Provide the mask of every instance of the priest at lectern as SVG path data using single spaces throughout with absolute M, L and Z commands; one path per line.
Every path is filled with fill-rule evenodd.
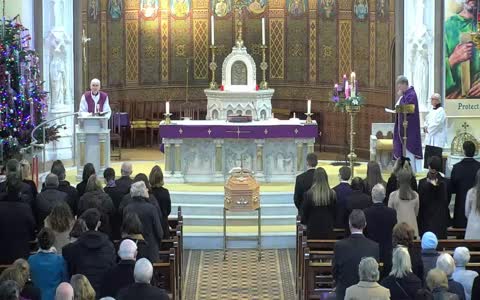
M 403 76 L 399 76 L 396 82 L 398 95 L 401 96 L 396 105 L 400 105 L 413 104 L 415 107 L 415 111 L 407 116 L 408 125 L 407 130 L 406 153 L 406 157 L 410 158 L 412 168 L 415 172 L 421 169 L 420 161 L 423 157 L 421 140 L 418 101 L 416 93 L 413 86 L 409 86 L 407 77 Z M 403 155 L 402 151 L 403 143 L 403 114 L 397 114 L 394 131 L 393 143 L 394 153 L 394 159 L 397 159 Z
M 100 91 L 100 80 L 95 78 L 91 80 L 90 87 L 90 91 L 86 91 L 82 96 L 80 103 L 79 112 L 92 113 L 92 115 L 102 115 L 110 118 L 111 112 L 111 107 L 110 109 L 108 94 L 104 92 Z

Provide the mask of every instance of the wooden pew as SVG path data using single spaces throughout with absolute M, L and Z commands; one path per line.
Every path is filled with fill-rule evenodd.
M 176 279 L 177 277 L 177 266 L 175 249 L 170 249 L 169 254 L 169 260 L 166 262 L 153 263 L 153 272 L 152 285 L 161 288 L 165 289 L 169 294 L 170 298 L 173 300 L 179 300 L 178 288 Z
M 314 251 L 312 251 L 307 247 L 304 252 L 304 274 L 303 278 L 304 284 L 303 283 L 304 288 L 299 295 L 304 297 L 300 299 L 320 299 L 322 295 L 332 291 L 334 288 L 334 281 L 332 271 L 332 266 L 331 262 L 320 262 L 316 260 Z M 469 263 L 466 267 L 467 269 L 480 272 L 480 263 Z M 380 262 L 379 266 L 380 272 L 384 265 Z

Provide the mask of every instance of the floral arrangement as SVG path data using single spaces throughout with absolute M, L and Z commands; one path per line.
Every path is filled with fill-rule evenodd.
M 347 106 L 364 106 L 365 100 L 358 92 L 358 81 L 356 80 L 356 76 L 354 72 L 351 72 L 350 83 L 347 79 L 346 75 L 343 76 L 343 84 L 339 85 L 337 82 L 334 86 L 331 96 L 332 101 L 334 104 L 335 108 L 341 111 L 345 111 Z

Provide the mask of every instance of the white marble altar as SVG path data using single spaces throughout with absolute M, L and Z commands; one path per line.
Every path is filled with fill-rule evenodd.
M 206 118 L 209 120 L 226 120 L 228 115 L 251 115 L 253 120 L 266 120 L 271 117 L 272 109 L 271 99 L 274 93 L 273 89 L 257 90 L 256 67 L 254 60 L 248 53 L 246 48 L 242 46 L 234 46 L 230 54 L 225 59 L 222 66 L 222 82 L 223 90 L 218 90 L 206 89 L 205 93 L 207 97 L 207 114 Z
M 292 119 L 290 120 L 271 120 L 243 123 L 234 123 L 217 120 L 203 121 L 175 121 L 170 125 L 161 124 L 160 128 L 165 156 L 165 169 L 164 174 L 166 182 L 223 182 L 227 179 L 232 168 L 242 166 L 253 171 L 255 178 L 263 182 L 293 182 L 296 175 L 305 170 L 306 166 L 305 160 L 307 153 L 313 152 L 315 138 L 318 134 L 317 123 L 307 124 L 302 120 Z

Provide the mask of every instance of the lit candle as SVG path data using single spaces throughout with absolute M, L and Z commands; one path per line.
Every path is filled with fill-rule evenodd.
M 311 112 L 311 101 L 309 98 L 307 101 L 307 113 L 310 114 Z
M 265 37 L 265 19 L 263 16 L 262 21 L 262 45 L 265 45 L 266 44 Z
M 334 86 L 334 91 L 337 92 L 338 92 L 339 85 L 336 83 Z
M 171 113 L 170 112 L 170 105 L 169 101 L 166 101 L 166 107 L 165 105 L 166 113 L 167 114 Z
M 352 83 L 351 89 L 351 93 L 352 97 L 355 97 L 356 95 L 356 88 L 355 86 L 356 76 L 355 72 L 352 72 L 351 75 L 351 85 Z
M 212 15 L 211 18 L 211 45 L 213 46 L 215 43 L 214 30 L 215 32 L 214 23 L 214 15 Z
M 346 94 L 349 86 L 349 84 L 348 80 L 344 79 L 344 90 Z

